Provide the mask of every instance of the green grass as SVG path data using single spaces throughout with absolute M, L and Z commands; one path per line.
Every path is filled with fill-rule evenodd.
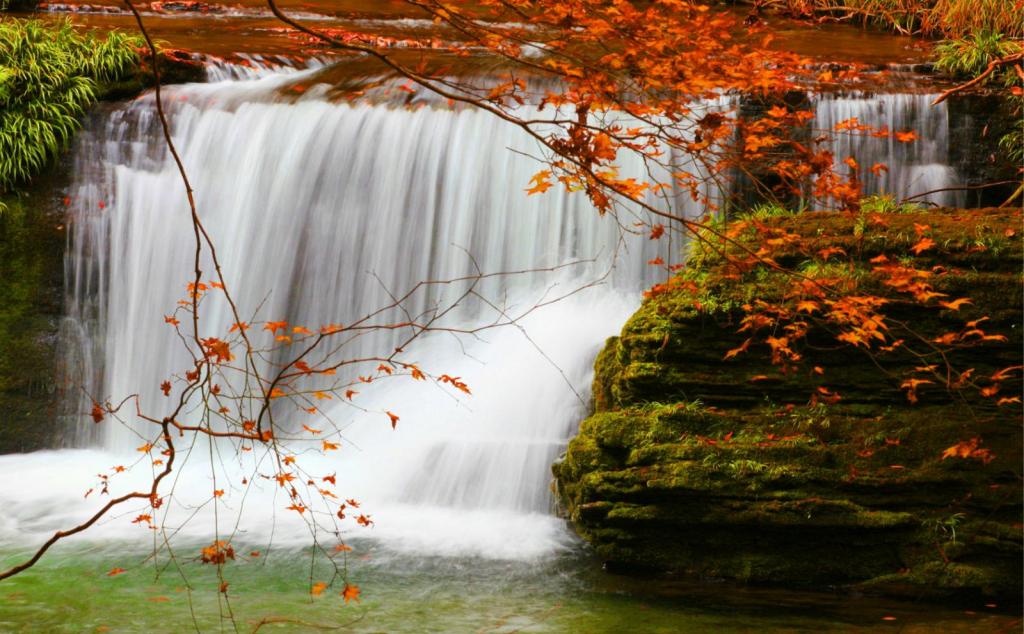
M 950 37 L 963 37 L 975 31 L 984 30 L 1001 33 L 1009 37 L 1024 37 L 1024 22 L 1021 18 L 1021 9 L 1015 6 L 1016 0 L 761 0 L 762 7 L 796 15 L 806 15 L 810 13 L 829 14 L 839 17 L 848 16 L 865 25 L 870 25 L 896 31 L 900 33 Z
M 7 190 L 32 178 L 53 161 L 66 146 L 80 125 L 79 119 L 96 99 L 100 83 L 119 81 L 135 68 L 138 62 L 137 49 L 141 43 L 138 38 L 115 32 L 102 39 L 75 30 L 69 21 L 49 25 L 38 21 L 0 18 L 0 191 Z
M 936 57 L 935 66 L 940 71 L 959 78 L 967 78 L 976 76 L 984 72 L 990 63 L 997 59 L 1021 52 L 1024 48 L 1021 42 L 1013 40 L 998 32 L 987 30 L 977 30 L 968 35 L 947 40 L 937 45 L 935 51 Z M 1012 70 L 1007 69 L 1002 72 L 994 74 L 995 79 L 1007 84 L 1012 84 L 1016 78 Z

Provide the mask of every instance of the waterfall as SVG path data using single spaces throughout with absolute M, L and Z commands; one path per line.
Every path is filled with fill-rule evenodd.
M 520 271 L 597 258 L 557 277 L 549 272 L 523 273 L 510 282 L 497 278 L 482 281 L 480 292 L 494 299 L 507 292 L 520 303 L 554 283 L 571 284 L 569 278 L 596 278 L 611 264 L 622 234 L 612 218 L 601 221 L 582 195 L 527 196 L 523 191 L 540 164 L 515 152 L 536 153 L 536 143 L 518 129 L 477 110 L 408 109 L 332 103 L 313 94 L 295 102 L 278 102 L 279 76 L 264 80 L 193 86 L 166 91 L 175 136 L 196 192 L 197 207 L 217 246 L 228 281 L 244 311 L 260 307 L 259 317 L 312 326 L 349 322 L 389 302 L 421 280 L 443 280 L 483 272 Z M 104 396 L 140 392 L 144 401 L 159 402 L 158 378 L 189 360 L 163 319 L 182 297 L 192 274 L 193 238 L 179 174 L 168 158 L 149 97 L 110 114 L 78 144 L 76 171 L 83 176 L 72 188 L 74 210 L 68 266 L 69 316 L 91 358 L 102 359 L 102 374 L 86 391 Z M 628 257 L 619 257 L 605 287 L 635 291 L 654 277 L 646 261 L 663 253 L 662 244 L 633 239 Z M 224 303 L 213 303 L 203 309 L 205 336 L 223 335 L 232 322 Z M 111 426 L 100 443 L 111 449 L 129 449 L 136 442 L 131 434 Z M 394 335 L 381 332 L 378 339 L 368 338 L 361 351 L 389 351 Z M 410 308 L 415 315 L 441 298 L 436 294 L 420 294 Z
M 344 427 L 341 452 L 313 460 L 327 473 L 338 471 L 339 493 L 364 500 L 377 522 L 372 534 L 398 548 L 518 557 L 552 549 L 565 535 L 551 514 L 550 467 L 586 411 L 591 361 L 606 337 L 615 332 L 638 303 L 640 287 L 657 279 L 648 259 L 669 256 L 669 243 L 623 234 L 615 217 L 600 218 L 583 195 L 553 191 L 529 197 L 524 190 L 541 165 L 524 154 L 537 154 L 537 143 L 517 128 L 477 110 L 333 103 L 313 89 L 298 99 L 281 99 L 278 89 L 295 78 L 291 75 L 170 88 L 165 93 L 174 136 L 195 189 L 197 206 L 214 241 L 230 287 L 243 314 L 316 328 L 328 323 L 350 323 L 424 280 L 441 280 L 483 272 L 516 271 L 517 275 L 481 280 L 477 292 L 514 314 L 540 302 L 570 294 L 512 327 L 461 338 L 430 336 L 408 351 L 425 370 L 461 376 L 474 394 L 460 399 L 431 385 L 409 381 L 359 390 L 358 409 L 334 400 L 324 413 Z M 137 392 L 144 407 L 166 406 L 159 382 L 189 366 L 189 357 L 164 319 L 183 297 L 192 273 L 193 239 L 182 184 L 162 141 L 150 96 L 98 115 L 77 143 L 67 266 L 69 363 L 89 394 L 115 399 Z M 96 425 L 86 420 L 73 444 L 98 446 L 112 455 L 131 455 L 146 423 Z M 202 336 L 223 336 L 233 320 L 225 305 L 212 297 L 202 310 Z M 345 354 L 387 354 L 396 344 L 393 332 L 366 336 Z M 407 306 L 414 315 L 461 292 L 465 285 L 420 294 Z M 471 300 L 449 324 L 473 324 L 495 318 L 491 307 Z M 396 432 L 377 411 L 397 411 L 402 419 Z M 454 515 L 463 531 L 451 532 Z
M 931 105 L 937 94 L 879 93 L 854 93 L 843 95 L 822 95 L 814 98 L 814 127 L 821 130 L 833 130 L 838 123 L 855 118 L 861 123 L 877 128 L 884 127 L 893 132 L 914 131 L 918 138 L 914 142 L 902 143 L 890 136 L 876 137 L 866 134 L 842 134 L 837 136 L 833 148 L 836 170 L 845 173 L 841 162 L 852 155 L 864 168 L 883 163 L 887 169 L 876 174 L 866 173 L 864 187 L 866 194 L 890 194 L 899 198 L 934 192 L 914 199 L 918 202 L 949 206 L 962 206 L 966 197 L 963 191 L 938 191 L 958 184 L 956 170 L 951 166 L 949 142 L 949 111 L 945 102 L 936 107 Z
M 331 102 L 324 88 L 284 97 L 281 90 L 303 70 L 231 82 L 250 73 L 218 68 L 219 83 L 173 87 L 164 90 L 173 134 L 195 189 L 198 209 L 217 247 L 227 280 L 244 316 L 309 326 L 351 322 L 422 280 L 451 278 L 481 271 L 533 271 L 481 281 L 480 293 L 514 311 L 562 294 L 568 297 L 527 316 L 520 324 L 473 337 L 428 336 L 412 351 L 427 369 L 461 376 L 474 390 L 470 398 L 457 397 L 418 381 L 364 390 L 358 409 L 337 403 L 328 412 L 343 428 L 343 450 L 308 459 L 325 473 L 337 471 L 339 492 L 362 499 L 374 512 L 373 536 L 400 551 L 516 558 L 541 556 L 565 545 L 566 531 L 550 513 L 550 467 L 586 412 L 592 360 L 606 337 L 616 333 L 658 274 L 648 259 L 678 257 L 680 245 L 621 233 L 632 218 L 599 217 L 583 195 L 552 191 L 537 197 L 523 193 L 538 166 L 536 142 L 517 128 L 478 110 Z M 92 118 L 75 146 L 67 261 L 66 373 L 87 393 L 114 399 L 137 393 L 144 407 L 163 407 L 160 381 L 187 368 L 190 359 L 164 319 L 182 298 L 192 273 L 193 240 L 183 188 L 160 133 L 150 94 L 136 101 L 107 108 Z M 21 456 L 0 461 L 0 470 L 47 483 L 47 502 L 19 491 L 4 492 L 0 541 L 51 529 L 92 509 L 77 485 L 139 446 L 141 423 L 80 423 L 68 445 L 98 449 L 59 452 L 62 473 L 53 475 L 48 459 Z M 946 186 L 956 178 L 946 165 L 944 110 L 922 110 L 922 97 L 889 95 L 817 98 L 818 128 L 852 116 L 894 129 L 917 128 L 925 143 L 908 148 L 867 138 L 838 149 L 837 157 L 853 151 L 862 163 L 888 162 L 891 171 L 869 187 L 887 191 Z M 250 539 L 273 530 L 277 541 L 309 540 L 304 525 L 290 514 L 265 527 L 266 509 L 248 503 Z M 233 320 L 224 303 L 213 297 L 203 308 L 203 336 L 221 336 Z M 224 466 L 185 476 L 178 495 L 210 491 L 212 473 L 237 480 Z M 454 315 L 452 323 L 472 324 L 493 317 L 493 309 L 476 300 Z M 348 352 L 389 351 L 396 341 L 394 333 L 374 333 Z M 409 309 L 425 310 L 465 288 L 461 286 L 423 293 Z M 134 527 L 112 521 L 89 534 L 135 535 Z M 377 412 L 386 408 L 402 415 L 396 431 Z M 266 485 L 261 499 L 282 508 L 275 486 Z M 623 172 L 641 174 L 640 164 L 625 164 Z

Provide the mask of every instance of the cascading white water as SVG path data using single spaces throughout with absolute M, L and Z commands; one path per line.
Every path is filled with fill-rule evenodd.
M 361 389 L 358 404 L 372 411 L 393 410 L 403 417 L 394 432 L 383 417 L 340 405 L 324 413 L 345 426 L 342 452 L 321 461 L 325 473 L 338 471 L 339 491 L 370 504 L 378 524 L 373 532 L 396 548 L 516 556 L 550 550 L 563 534 L 550 514 L 549 468 L 583 413 L 592 357 L 636 305 L 639 287 L 655 279 L 647 260 L 668 254 L 668 245 L 641 237 L 622 246 L 620 226 L 611 218 L 600 219 L 583 196 L 558 193 L 529 197 L 523 192 L 539 164 L 515 152 L 534 153 L 537 146 L 522 132 L 479 111 L 335 104 L 313 89 L 299 100 L 282 101 L 276 89 L 293 76 L 182 87 L 165 91 L 174 133 L 195 189 L 198 209 L 217 246 L 227 280 L 244 314 L 310 326 L 351 322 L 425 279 L 439 280 L 483 272 L 522 271 L 581 261 L 558 271 L 538 271 L 480 281 L 478 291 L 513 314 L 599 279 L 600 284 L 531 315 L 518 327 L 483 333 L 480 340 L 431 337 L 409 351 L 425 369 L 462 376 L 474 395 L 460 400 L 433 387 L 407 382 L 397 388 Z M 144 407 L 165 405 L 159 382 L 188 366 L 188 355 L 163 319 L 181 298 L 192 271 L 193 237 L 179 175 L 167 157 L 149 97 L 109 113 L 82 135 L 75 157 L 81 178 L 70 191 L 74 212 L 68 264 L 69 334 L 77 338 L 82 360 L 101 359 L 102 374 L 71 373 L 87 379 L 86 391 L 104 397 L 139 392 Z M 129 454 L 142 442 L 130 428 L 85 423 L 79 444 L 100 429 L 99 443 L 107 452 Z M 224 304 L 213 301 L 203 307 L 203 335 L 222 335 L 233 321 Z M 386 353 L 394 347 L 396 335 L 383 331 L 364 338 L 346 354 Z M 406 306 L 414 314 L 461 291 L 465 285 L 418 295 Z M 451 323 L 476 323 L 494 318 L 493 310 L 470 301 Z M 453 544 L 450 513 L 463 528 Z
M 515 558 L 540 556 L 563 545 L 566 531 L 550 514 L 549 467 L 583 415 L 593 356 L 636 306 L 639 290 L 655 278 L 648 260 L 680 247 L 639 238 L 625 240 L 613 219 L 598 217 L 582 195 L 527 196 L 523 191 L 539 164 L 521 155 L 537 149 L 524 133 L 481 112 L 429 107 L 410 109 L 332 103 L 316 88 L 299 99 L 281 100 L 277 89 L 295 75 L 171 88 L 166 95 L 174 135 L 195 188 L 199 212 L 217 245 L 227 279 L 244 314 L 309 326 L 352 321 L 423 279 L 442 279 L 471 273 L 475 262 L 485 271 L 516 271 L 593 259 L 555 272 L 538 272 L 484 281 L 480 292 L 514 307 L 527 307 L 600 278 L 614 260 L 614 269 L 603 282 L 526 317 L 520 326 L 486 333 L 480 341 L 430 337 L 414 350 L 428 369 L 463 376 L 474 396 L 460 399 L 418 382 L 365 390 L 360 403 L 370 414 L 339 404 L 329 413 L 345 427 L 343 451 L 310 461 L 325 473 L 338 471 L 339 492 L 365 500 L 378 520 L 372 534 L 396 550 Z M 93 395 L 115 398 L 138 392 L 144 406 L 161 407 L 160 381 L 188 366 L 188 356 L 165 322 L 191 278 L 193 241 L 182 186 L 159 133 L 150 96 L 99 115 L 77 143 L 70 248 L 67 258 L 68 318 L 65 325 L 71 374 Z M 0 460 L 0 474 L 14 469 L 45 484 L 47 503 L 25 492 L 0 491 L 7 515 L 0 527 L 2 541 L 67 524 L 92 508 L 79 489 L 102 466 L 117 463 L 142 443 L 130 428 L 85 423 L 76 444 L 99 444 L 103 451 L 70 451 Z M 824 128 L 851 116 L 895 129 L 928 126 L 927 141 L 911 154 L 899 146 L 869 142 L 837 153 L 855 152 L 862 163 L 887 162 L 891 171 L 880 187 L 910 187 L 920 166 L 942 166 L 946 150 L 941 126 L 914 110 L 917 98 L 820 98 L 816 125 Z M 233 321 L 223 303 L 213 301 L 203 308 L 203 335 L 221 335 Z M 278 541 L 304 535 L 304 525 L 289 513 L 274 525 Z M 390 350 L 395 335 L 380 333 L 365 339 L 356 350 Z M 211 472 L 201 470 L 182 487 L 209 496 Z M 265 512 L 248 505 L 250 538 L 262 535 Z M 488 309 L 475 302 L 456 316 L 466 324 L 484 319 Z M 375 412 L 387 408 L 403 415 L 396 432 Z M 90 533 L 137 534 L 124 520 Z M 951 184 L 952 172 L 935 168 L 937 188 Z M 437 293 L 417 298 L 417 311 L 444 297 Z M 60 475 L 50 470 L 50 455 L 64 461 Z M 275 487 L 267 486 L 263 496 L 279 507 Z
M 938 95 L 931 94 L 881 93 L 877 94 L 824 95 L 815 98 L 815 128 L 832 131 L 838 123 L 854 119 L 875 129 L 884 127 L 891 132 L 913 131 L 918 137 L 914 142 L 902 143 L 890 135 L 877 137 L 870 134 L 839 134 L 833 147 L 837 171 L 846 172 L 840 163 L 848 157 L 854 157 L 863 167 L 884 164 L 887 170 L 864 176 L 865 193 L 889 194 L 899 197 L 927 194 L 916 198 L 917 202 L 951 206 L 961 206 L 965 199 L 964 191 L 938 191 L 957 185 L 957 175 L 949 160 L 949 113 L 945 103 L 935 106 L 930 105 Z

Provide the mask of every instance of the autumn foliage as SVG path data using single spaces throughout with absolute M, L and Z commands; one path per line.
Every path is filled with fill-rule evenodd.
M 652 261 L 665 278 L 647 294 L 686 293 L 696 312 L 716 302 L 733 301 L 742 342 L 724 357 L 762 354 L 781 376 L 811 373 L 817 383 L 805 398 L 810 405 L 839 403 L 844 396 L 819 366 L 805 367 L 806 349 L 824 346 L 862 351 L 885 369 L 887 356 L 914 357 L 915 364 L 887 377 L 912 404 L 939 390 L 1006 408 L 1018 407 L 1019 365 L 984 376 L 957 362 L 957 352 L 1004 343 L 1006 335 L 988 328 L 987 315 L 969 314 L 973 298 L 941 290 L 949 269 L 933 257 L 948 248 L 934 239 L 934 227 L 863 201 L 864 175 L 887 170 L 885 164 L 862 165 L 856 156 L 834 157 L 829 142 L 836 135 L 870 135 L 909 145 L 918 139 L 915 131 L 872 128 L 852 118 L 828 130 L 813 130 L 810 111 L 791 97 L 824 82 L 838 84 L 856 78 L 856 70 L 820 71 L 804 58 L 770 48 L 772 32 L 691 0 L 482 0 L 473 4 L 407 0 L 409 4 L 460 35 L 446 52 L 460 59 L 484 54 L 500 70 L 486 77 L 457 77 L 428 58 L 410 66 L 371 39 L 318 30 L 291 19 L 270 0 L 269 5 L 286 24 L 326 47 L 374 58 L 411 90 L 427 92 L 458 107 L 477 107 L 521 128 L 536 141 L 542 164 L 521 195 L 542 196 L 556 187 L 588 198 L 597 212 L 592 222 L 611 221 L 650 240 L 680 239 L 691 244 L 690 269 L 677 262 Z M 388 380 L 426 381 L 463 399 L 473 395 L 456 368 L 436 368 L 405 353 L 414 340 L 445 328 L 436 319 L 473 293 L 474 283 L 499 271 L 454 280 L 430 280 L 396 294 L 394 302 L 351 323 L 292 324 L 279 315 L 252 317 L 254 307 L 237 306 L 182 169 L 196 237 L 194 270 L 183 272 L 182 300 L 163 319 L 193 360 L 186 367 L 169 368 L 159 384 L 164 403 L 143 402 L 136 395 L 92 395 L 91 420 L 99 425 L 146 423 L 139 467 L 154 469 L 150 487 L 106 501 L 91 519 L 50 539 L 31 560 L 0 574 L 0 579 L 25 570 L 61 538 L 84 530 L 119 505 L 138 505 L 130 514 L 139 527 L 163 530 L 160 511 L 168 503 L 167 481 L 192 438 L 219 439 L 238 456 L 264 451 L 269 459 L 254 473 L 284 493 L 278 509 L 306 521 L 317 556 L 335 565 L 336 579 L 310 579 L 309 594 L 315 598 L 334 586 L 345 603 L 360 600 L 360 589 L 346 578 L 344 562 L 351 547 L 337 538 L 343 525 L 369 531 L 375 522 L 360 500 L 347 498 L 334 473 L 306 471 L 298 446 L 326 455 L 342 447 L 339 424 L 320 409 L 326 402 L 345 401 L 358 408 L 360 388 Z M 859 228 L 853 235 L 830 232 L 830 213 L 811 215 L 822 231 L 804 235 L 756 214 L 740 215 L 741 201 L 723 196 L 737 182 L 751 183 L 758 197 L 783 211 L 787 205 L 836 209 Z M 467 284 L 471 291 L 430 314 L 386 320 L 429 286 Z M 948 331 L 927 338 L 899 318 L 900 308 L 909 304 L 953 319 Z M 407 333 L 394 349 L 348 357 L 346 344 L 375 329 Z M 244 555 L 220 537 L 193 554 L 201 563 L 227 570 Z M 988 461 L 992 454 L 979 433 L 946 450 L 941 458 Z M 216 335 L 208 334 L 202 311 L 209 300 L 228 306 L 233 325 Z M 726 297 L 726 282 L 758 278 L 764 291 L 748 297 Z M 400 433 L 405 412 L 373 410 L 380 423 Z M 900 244 L 872 242 L 872 231 L 902 229 Z M 222 506 L 230 495 L 220 483 L 210 488 L 210 504 Z M 759 106 L 753 114 L 740 112 L 738 95 Z M 980 249 L 986 240 L 1013 239 L 976 230 Z M 102 477 L 99 497 L 124 467 Z M 200 252 L 212 257 L 212 271 L 200 267 Z M 486 327 L 515 324 L 514 315 Z M 703 212 L 695 218 L 688 210 L 695 203 Z M 692 270 L 695 262 L 714 275 Z M 948 223 L 970 223 L 952 215 Z M 793 267 L 808 258 L 814 266 Z

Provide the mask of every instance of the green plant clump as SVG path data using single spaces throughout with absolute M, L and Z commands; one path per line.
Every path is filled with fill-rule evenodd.
M 0 19 L 0 192 L 27 181 L 49 164 L 66 146 L 79 126 L 79 118 L 97 98 L 100 84 L 117 81 L 128 75 L 138 64 L 137 48 L 142 44 L 138 38 L 115 32 L 103 39 L 76 31 L 68 20 L 51 25 L 34 20 Z
M 938 70 L 959 79 L 967 79 L 979 76 L 986 71 L 991 62 L 1024 52 L 1024 42 L 1018 39 L 1011 39 L 1001 33 L 987 29 L 979 29 L 966 36 L 946 40 L 935 47 L 935 65 Z M 1024 163 L 1024 99 L 1018 94 L 1009 97 L 1014 121 L 1012 128 L 998 140 L 1000 149 L 1010 163 L 1018 166 Z M 987 78 L 986 83 L 999 85 L 1008 90 L 1020 85 L 1021 81 L 1012 67 L 1008 66 L 995 72 Z
M 1001 33 L 990 30 L 976 30 L 969 35 L 946 40 L 936 46 L 936 58 L 935 65 L 938 70 L 958 78 L 969 78 L 982 74 L 992 61 L 1021 52 L 1024 48 L 1020 41 L 1008 38 Z M 1009 69 L 999 77 L 1006 85 L 1012 85 L 1016 78 L 1014 73 Z

